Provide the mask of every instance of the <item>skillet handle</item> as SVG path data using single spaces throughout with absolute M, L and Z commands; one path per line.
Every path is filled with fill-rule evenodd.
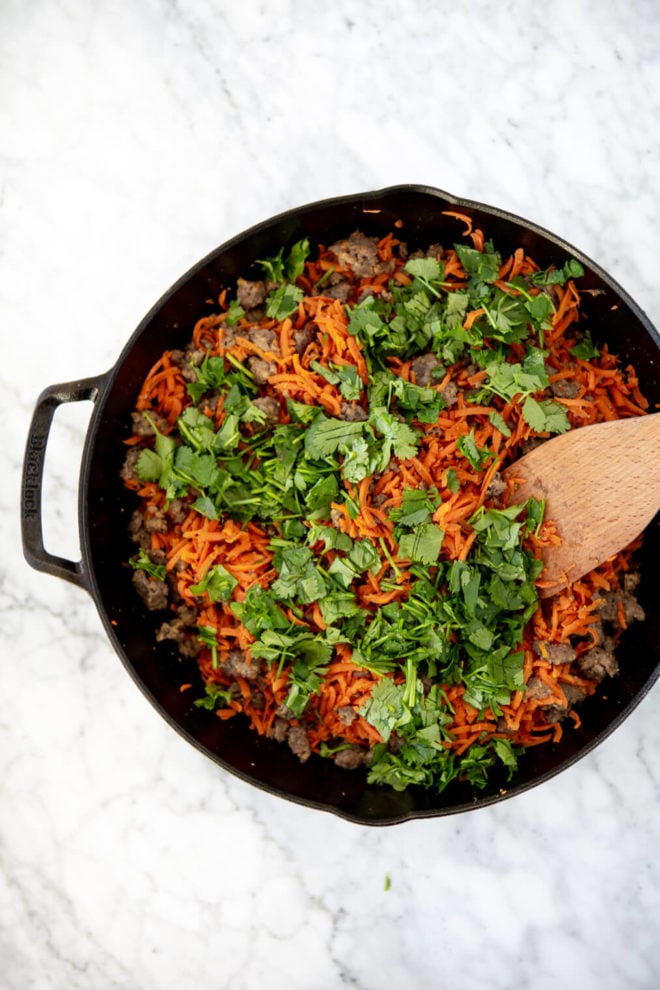
M 54 415 L 58 407 L 64 403 L 82 401 L 96 401 L 107 376 L 103 375 L 47 387 L 38 398 L 31 422 L 26 445 L 22 476 L 21 503 L 21 523 L 23 550 L 26 560 L 33 568 L 70 581 L 79 586 L 89 590 L 85 565 L 83 560 L 75 562 L 49 553 L 44 547 L 42 520 L 42 486 L 47 443 Z

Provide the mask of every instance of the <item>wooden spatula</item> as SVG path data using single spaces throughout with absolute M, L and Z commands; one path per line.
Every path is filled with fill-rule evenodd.
M 545 519 L 554 521 L 562 541 L 560 546 L 549 548 L 544 554 L 545 566 L 541 578 L 553 584 L 539 593 L 544 597 L 554 594 L 566 584 L 579 578 L 633 541 L 660 510 L 660 413 L 613 421 L 576 429 L 546 441 L 505 469 L 504 478 L 515 482 L 510 500 L 512 504 L 523 502 L 530 496 L 546 499 Z

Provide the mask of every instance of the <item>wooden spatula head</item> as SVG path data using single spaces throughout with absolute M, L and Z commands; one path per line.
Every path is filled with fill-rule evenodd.
M 543 596 L 552 595 L 623 549 L 641 533 L 660 509 L 660 413 L 612 421 L 577 429 L 544 442 L 503 471 L 506 480 L 514 483 L 510 503 L 520 503 L 531 497 L 546 499 L 545 519 L 554 521 L 562 544 L 544 551 L 543 581 L 552 583 L 542 591 Z

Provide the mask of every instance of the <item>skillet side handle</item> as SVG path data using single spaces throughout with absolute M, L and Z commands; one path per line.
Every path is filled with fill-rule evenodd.
M 49 553 L 44 547 L 42 519 L 42 487 L 47 443 L 54 415 L 58 407 L 67 402 L 96 401 L 107 376 L 102 375 L 77 381 L 46 387 L 38 398 L 31 422 L 26 445 L 22 476 L 21 501 L 21 524 L 23 551 L 26 561 L 35 569 L 69 581 L 89 591 L 84 560 L 75 562 Z

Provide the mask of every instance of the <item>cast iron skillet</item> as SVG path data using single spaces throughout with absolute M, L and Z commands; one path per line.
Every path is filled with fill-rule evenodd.
M 197 318 L 214 309 L 209 302 L 239 275 L 258 277 L 254 262 L 305 236 L 326 245 L 358 228 L 368 235 L 385 235 L 399 219 L 398 233 L 412 248 L 459 241 L 462 224 L 441 214 L 444 209 L 459 209 L 470 216 L 505 255 L 521 244 L 542 267 L 576 256 L 585 268 L 583 310 L 594 339 L 636 366 L 644 393 L 653 404 L 660 401 L 660 336 L 637 305 L 600 267 L 561 239 L 513 215 L 424 186 L 407 185 L 313 203 L 276 216 L 229 240 L 204 258 L 169 289 L 140 323 L 112 369 L 97 377 L 48 387 L 38 399 L 28 437 L 23 473 L 22 524 L 24 554 L 30 565 L 83 587 L 92 595 L 107 633 L 129 673 L 162 716 L 190 742 L 226 770 L 273 794 L 365 824 L 386 824 L 465 811 L 503 800 L 545 781 L 590 751 L 628 716 L 655 681 L 660 671 L 660 611 L 657 599 L 657 563 L 660 542 L 657 521 L 647 531 L 642 558 L 640 598 L 648 617 L 625 632 L 618 654 L 621 673 L 600 695 L 586 700 L 581 707 L 582 728 L 566 732 L 560 744 L 533 748 L 522 760 L 513 782 L 496 776 L 482 793 L 456 782 L 439 795 L 411 787 L 404 792 L 366 785 L 362 773 L 339 770 L 331 761 L 315 757 L 303 765 L 282 745 L 255 735 L 241 718 L 223 721 L 191 703 L 203 692 L 192 661 L 180 661 L 171 644 L 154 644 L 154 630 L 161 619 L 146 611 L 134 592 L 126 560 L 135 550 L 126 533 L 134 502 L 118 478 L 125 452 L 121 440 L 130 434 L 130 412 L 146 372 L 166 348 L 186 346 Z M 42 542 L 41 491 L 45 449 L 53 415 L 60 403 L 92 399 L 94 406 L 83 453 L 79 492 L 80 561 L 74 562 L 48 554 Z M 200 688 L 180 694 L 179 684 L 191 680 Z

